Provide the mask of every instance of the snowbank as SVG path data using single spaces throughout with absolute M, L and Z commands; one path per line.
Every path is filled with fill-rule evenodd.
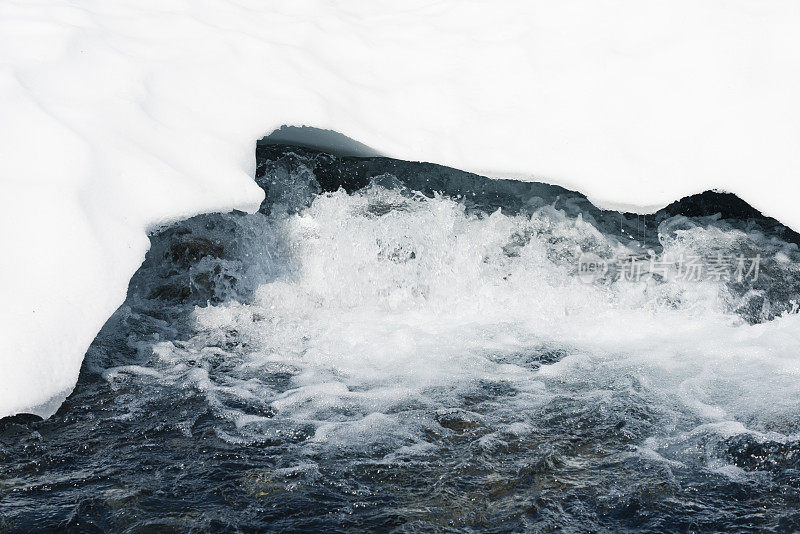
M 49 414 L 74 385 L 83 354 L 104 321 L 124 299 L 127 282 L 145 256 L 148 228 L 202 211 L 257 208 L 263 193 L 252 181 L 254 141 L 282 124 L 306 124 L 337 130 L 390 156 L 435 162 L 498 176 L 535 178 L 579 189 L 600 205 L 660 206 L 684 195 L 717 186 L 736 193 L 768 215 L 800 229 L 795 184 L 800 166 L 800 73 L 800 4 L 789 1 L 684 1 L 434 2 L 291 2 L 167 0 L 0 2 L 0 178 L 2 182 L 0 416 L 25 411 Z

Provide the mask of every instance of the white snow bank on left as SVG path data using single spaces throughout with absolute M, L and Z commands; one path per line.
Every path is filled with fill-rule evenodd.
M 123 301 L 129 279 L 141 263 L 149 245 L 147 230 L 161 223 L 202 212 L 257 209 L 264 193 L 252 180 L 254 142 L 265 123 L 232 136 L 233 122 L 241 119 L 246 103 L 227 100 L 198 111 L 195 96 L 221 90 L 211 74 L 203 81 L 202 66 L 193 63 L 200 40 L 184 41 L 181 32 L 171 33 L 168 13 L 126 12 L 98 14 L 66 4 L 0 3 L 0 47 L 3 57 L 0 75 L 3 115 L 0 139 L 2 270 L 0 381 L 0 417 L 23 411 L 49 416 L 74 386 L 85 350 L 105 321 Z M 149 44 L 124 30 L 149 24 L 152 40 Z M 182 80 L 180 84 L 168 84 L 169 76 Z M 222 43 L 208 42 L 209 49 Z
M 148 249 L 146 231 L 163 222 L 207 211 L 254 210 L 263 195 L 252 181 L 254 141 L 285 123 L 337 130 L 395 158 L 430 161 L 495 176 L 536 177 L 581 191 L 599 205 L 658 206 L 707 188 L 723 188 L 739 195 L 762 212 L 798 229 L 800 212 L 796 209 L 800 167 L 800 72 L 800 4 L 790 0 L 651 1 L 641 0 L 386 1 L 365 2 L 226 0 L 0 0 L 0 231 L 2 235 L 0 263 L 0 416 L 26 411 L 48 415 L 74 385 L 84 352 L 106 319 L 123 300 L 127 283 Z

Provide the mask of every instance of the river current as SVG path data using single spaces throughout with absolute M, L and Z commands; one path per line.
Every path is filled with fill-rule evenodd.
M 730 196 L 714 194 L 687 199 L 649 217 L 598 210 L 579 194 L 550 185 L 491 180 L 443 167 L 378 158 L 341 157 L 301 148 L 260 144 L 257 179 L 268 195 L 259 212 L 199 216 L 156 231 L 148 257 L 131 282 L 127 300 L 107 323 L 87 353 L 77 387 L 57 413 L 46 421 L 25 415 L 0 420 L 0 531 L 229 531 L 302 530 L 612 532 L 635 531 L 788 531 L 800 529 L 800 261 L 796 235 Z

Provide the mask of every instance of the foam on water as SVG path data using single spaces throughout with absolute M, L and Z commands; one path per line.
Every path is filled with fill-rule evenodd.
M 218 430 L 227 439 L 260 441 L 293 427 L 307 433 L 309 450 L 383 446 L 387 454 L 416 454 L 440 411 L 463 409 L 471 396 L 486 396 L 500 403 L 477 414 L 493 432 L 523 431 L 531 415 L 562 396 L 603 397 L 635 392 L 660 411 L 645 447 L 670 455 L 676 440 L 688 444 L 700 434 L 722 441 L 736 431 L 785 441 L 797 438 L 800 402 L 797 315 L 751 326 L 732 311 L 733 298 L 724 282 L 627 281 L 587 284 L 576 276 L 575 264 L 582 251 L 591 250 L 606 256 L 628 250 L 619 240 L 604 235 L 589 223 L 545 206 L 528 215 L 470 213 L 459 201 L 374 185 L 349 196 L 344 190 L 316 196 L 310 206 L 295 213 L 273 208 L 273 214 L 219 218 L 250 238 L 236 262 L 208 257 L 195 265 L 194 281 L 215 278 L 218 303 L 193 308 L 181 336 L 167 335 L 143 349 L 147 371 L 123 366 L 106 372 L 111 382 L 154 381 L 162 387 L 196 389 L 226 422 Z M 730 249 L 748 236 L 737 230 L 694 227 L 664 241 L 666 255 L 692 250 Z M 555 350 L 560 355 L 542 365 Z

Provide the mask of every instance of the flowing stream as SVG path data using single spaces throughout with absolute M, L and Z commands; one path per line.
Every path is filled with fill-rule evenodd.
M 59 530 L 93 531 L 221 530 L 574 531 L 800 530 L 800 315 L 800 253 L 789 230 L 764 219 L 679 214 L 674 210 L 643 218 L 595 209 L 581 195 L 551 186 L 489 180 L 441 167 L 375 158 L 345 158 L 292 147 L 260 146 L 258 180 L 268 193 L 259 213 L 205 215 L 172 225 L 153 235 L 151 252 L 131 283 L 127 300 L 101 331 L 87 354 L 78 386 L 55 416 L 43 422 L 23 415 L 0 421 L 0 531 Z M 687 276 L 686 258 L 699 259 L 708 276 Z M 601 268 L 582 272 L 588 257 Z

